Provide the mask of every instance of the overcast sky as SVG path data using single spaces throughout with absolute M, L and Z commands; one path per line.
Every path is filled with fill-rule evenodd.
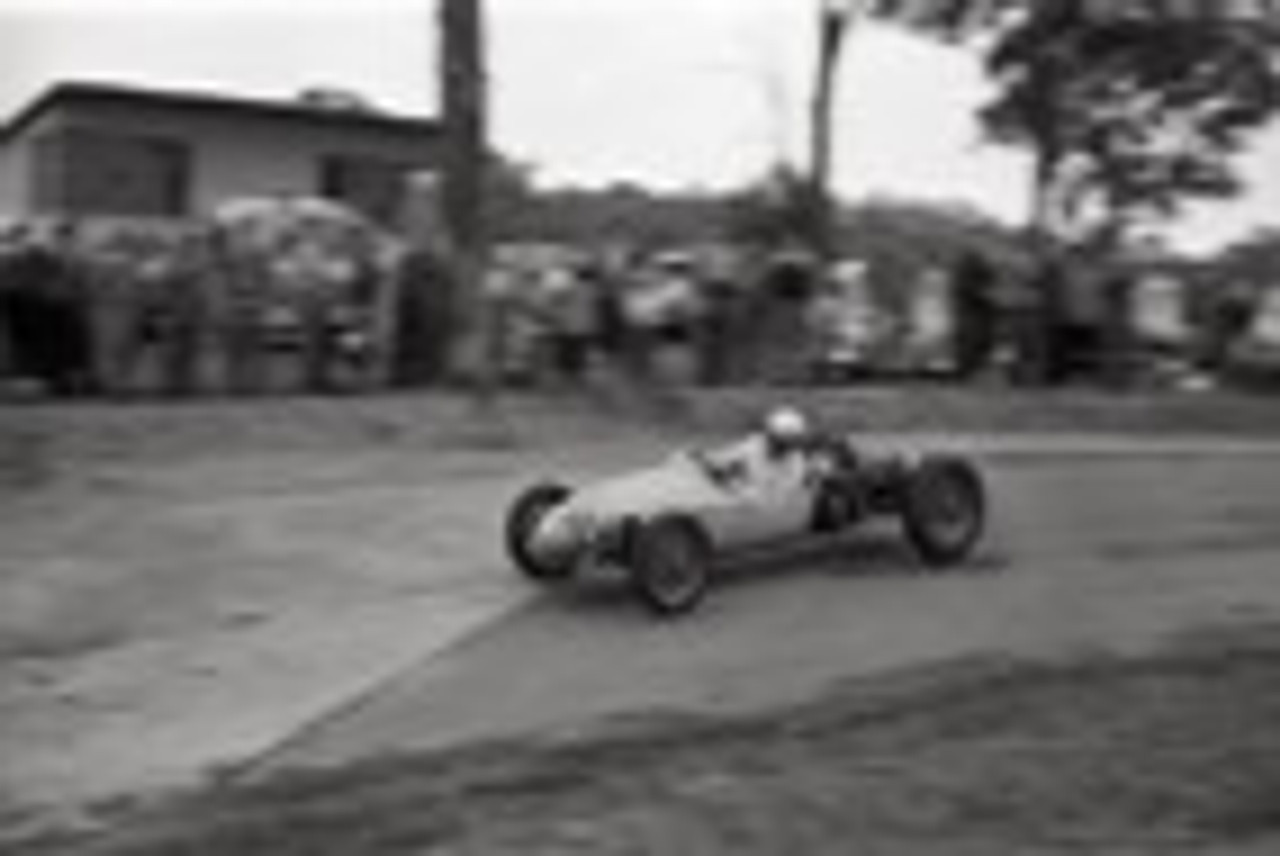
M 488 0 L 492 48 L 494 134 L 500 149 L 533 165 L 544 181 L 592 183 L 626 179 L 662 187 L 726 187 L 743 183 L 783 156 L 802 157 L 815 0 Z M 434 0 L 0 0 L 0 114 L 8 115 L 56 79 L 110 80 L 162 87 L 226 90 L 251 96 L 288 97 L 307 86 L 324 85 L 353 89 L 389 109 L 426 114 L 434 110 Z M 983 144 L 972 117 L 985 87 L 974 58 L 889 28 L 867 28 L 852 39 L 841 79 L 836 181 L 841 193 L 962 202 L 1011 221 L 1023 218 L 1027 205 L 1027 164 L 1019 154 Z M 1203 208 L 1179 232 L 1185 244 L 1202 249 L 1264 223 L 1280 225 L 1280 135 L 1272 135 L 1248 163 L 1255 190 L 1242 203 Z

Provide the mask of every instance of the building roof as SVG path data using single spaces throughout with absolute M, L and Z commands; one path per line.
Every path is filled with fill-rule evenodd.
M 300 101 L 256 99 L 217 93 L 176 90 L 155 90 L 117 84 L 71 81 L 55 84 L 18 111 L 0 130 L 0 144 L 14 137 L 42 115 L 55 108 L 80 104 L 143 105 L 161 108 L 292 123 L 307 123 L 324 126 L 362 127 L 377 131 L 428 136 L 439 135 L 441 126 L 435 119 L 369 110 L 328 107 Z

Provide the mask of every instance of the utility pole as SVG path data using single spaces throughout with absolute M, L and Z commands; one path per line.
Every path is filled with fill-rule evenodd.
M 483 0 L 439 0 L 440 68 L 445 146 L 443 192 L 444 218 L 448 234 L 449 265 L 455 284 L 454 324 L 459 328 L 453 363 L 467 375 L 483 402 L 489 400 L 494 380 L 489 357 L 489 335 L 483 291 L 489 239 L 486 198 L 488 111 L 485 28 Z
M 868 5 L 867 0 L 820 0 L 818 23 L 818 53 L 811 111 L 810 191 L 813 221 L 813 248 L 824 268 L 834 253 L 834 232 L 832 192 L 834 113 L 838 69 L 851 19 L 863 13 Z

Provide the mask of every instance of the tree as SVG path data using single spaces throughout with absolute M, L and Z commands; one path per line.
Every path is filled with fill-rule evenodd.
M 1223 249 L 1210 263 L 1220 277 L 1227 279 L 1238 279 L 1252 284 L 1259 288 L 1272 288 L 1280 286 L 1280 228 L 1262 228 Z
M 830 183 L 833 170 L 833 129 L 839 66 L 853 27 L 870 17 L 891 18 L 941 34 L 952 35 L 967 32 L 974 16 L 995 10 L 1007 0 L 846 0 L 818 0 L 816 65 L 810 109 L 810 158 L 807 188 L 801 190 L 805 209 L 806 231 L 803 236 L 820 259 L 827 259 L 834 250 L 836 207 L 833 203 Z
M 824 232 L 823 242 L 834 242 L 835 236 L 832 222 L 822 222 L 832 217 L 832 211 L 820 211 L 812 176 L 806 177 L 786 165 L 779 165 L 767 173 L 764 177 L 728 199 L 725 206 L 725 230 L 730 240 L 745 247 L 767 252 L 811 244 L 815 235 Z
M 998 92 L 982 112 L 982 123 L 995 141 L 1029 148 L 1034 157 L 1033 232 L 1043 236 L 1113 246 L 1122 243 L 1136 228 L 1161 222 L 1177 214 L 1189 199 L 1229 197 L 1240 189 L 1233 161 L 1254 134 L 1280 111 L 1280 28 L 1266 20 L 1220 14 L 1235 4 L 1183 3 L 1114 5 L 1087 0 L 881 0 L 875 13 L 954 40 L 986 34 L 985 64 Z
M 1229 197 L 1240 189 L 1233 162 L 1255 130 L 1267 123 L 1280 106 L 1280 66 L 1276 65 L 1277 34 L 1262 25 L 1168 19 L 1094 20 L 1081 0 L 1052 0 L 1003 37 L 988 58 L 988 65 L 1002 92 L 984 113 L 985 124 L 997 140 L 1030 145 L 1036 155 L 1037 225 L 1048 231 L 1069 231 L 1104 244 L 1120 244 L 1134 227 L 1173 217 L 1188 199 Z

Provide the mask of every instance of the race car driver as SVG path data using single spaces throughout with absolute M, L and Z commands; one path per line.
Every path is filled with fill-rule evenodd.
M 766 496 L 783 494 L 810 484 L 819 473 L 821 461 L 814 453 L 818 435 L 810 420 L 803 412 L 791 407 L 779 407 L 769 412 L 763 419 L 759 428 L 743 440 L 712 455 L 713 468 L 718 481 L 728 489 Z

